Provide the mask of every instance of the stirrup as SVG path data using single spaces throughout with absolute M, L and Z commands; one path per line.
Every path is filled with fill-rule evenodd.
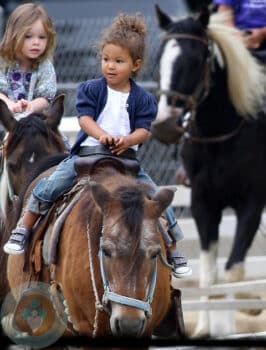
M 12 230 L 10 238 L 4 246 L 3 249 L 7 254 L 15 255 L 19 255 L 23 253 L 24 253 L 26 247 L 28 242 L 28 239 L 31 233 L 31 230 L 21 226 L 22 227 L 17 227 L 13 230 Z

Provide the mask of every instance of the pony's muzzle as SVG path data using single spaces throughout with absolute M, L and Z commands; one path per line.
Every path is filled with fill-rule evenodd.
M 132 315 L 128 314 L 127 317 L 124 313 L 120 315 L 115 312 L 115 315 L 112 315 L 110 319 L 110 324 L 113 335 L 120 337 L 140 337 L 143 333 L 145 329 L 146 322 L 146 318 L 143 312 L 139 311 L 138 312 L 139 315 Z
M 163 119 L 157 119 L 152 123 L 151 128 L 151 132 L 154 137 L 159 141 L 165 144 L 174 144 L 178 143 L 183 134 L 183 133 L 178 130 L 177 123 L 177 117 L 175 116 L 170 116 L 170 117 Z

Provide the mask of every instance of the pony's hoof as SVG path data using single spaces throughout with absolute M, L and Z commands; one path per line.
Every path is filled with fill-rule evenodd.
M 236 295 L 235 293 L 235 298 L 238 299 L 256 299 L 260 300 L 262 298 L 259 296 L 255 295 L 251 293 L 237 293 Z M 246 314 L 250 316 L 257 316 L 261 314 L 263 310 L 261 309 L 242 309 L 238 311 L 245 314 Z
M 244 273 L 245 275 L 244 267 L 243 263 L 239 263 L 239 264 L 234 265 L 228 270 L 226 270 L 224 275 L 225 281 L 229 283 L 236 282 L 244 280 Z
M 205 339 L 210 337 L 209 331 L 208 331 L 205 329 L 200 327 L 196 327 L 195 331 L 194 332 L 191 336 L 191 338 L 196 339 Z

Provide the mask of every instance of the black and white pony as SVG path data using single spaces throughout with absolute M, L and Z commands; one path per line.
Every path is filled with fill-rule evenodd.
M 244 261 L 259 225 L 266 198 L 266 116 L 261 112 L 265 93 L 265 75 L 262 67 L 245 47 L 238 32 L 221 23 L 218 13 L 210 15 L 208 9 L 204 8 L 199 15 L 176 20 L 172 19 L 157 6 L 156 10 L 160 28 L 164 31 L 159 57 L 160 87 L 158 116 L 152 127 L 152 134 L 164 143 L 177 143 L 181 140 L 181 158 L 191 184 L 191 209 L 199 233 L 201 249 L 200 258 L 200 287 L 206 287 L 217 281 L 217 258 L 219 234 L 219 226 L 224 208 L 231 207 L 236 212 L 237 224 L 233 244 L 225 268 L 225 278 L 229 281 L 238 281 L 244 278 Z M 207 334 L 209 327 L 207 314 L 201 314 L 197 329 L 198 334 Z

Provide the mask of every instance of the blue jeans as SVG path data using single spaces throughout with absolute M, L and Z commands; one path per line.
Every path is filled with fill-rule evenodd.
M 45 215 L 55 200 L 67 190 L 71 188 L 73 185 L 77 175 L 74 165 L 75 161 L 80 156 L 74 155 L 65 159 L 60 163 L 58 165 L 53 173 L 49 176 L 41 179 L 37 184 L 33 190 L 33 193 L 27 204 L 27 209 L 34 213 Z M 165 215 L 168 222 L 168 225 L 174 240 L 178 241 L 183 238 L 183 234 L 177 222 L 173 209 L 169 206 L 165 211 Z M 150 184 L 154 190 L 154 194 L 158 189 L 158 187 L 145 171 L 141 167 L 139 172 L 136 177 L 138 182 L 142 182 Z
M 173 208 L 170 205 L 164 212 L 166 219 L 168 223 L 169 229 L 171 233 L 172 238 L 176 241 L 181 241 L 184 237 L 183 233 L 176 219 Z M 139 172 L 136 177 L 138 182 L 143 182 L 151 185 L 154 193 L 158 190 L 158 187 L 148 174 L 146 173 L 142 167 L 141 167 Z
M 33 190 L 33 192 L 28 201 L 27 206 L 28 210 L 34 213 L 38 213 L 42 215 L 45 215 L 51 206 L 54 201 L 62 194 L 73 186 L 75 180 L 77 175 L 74 165 L 75 161 L 80 156 L 74 155 L 65 159 L 59 163 L 55 170 L 50 176 L 42 178 L 37 184 Z

